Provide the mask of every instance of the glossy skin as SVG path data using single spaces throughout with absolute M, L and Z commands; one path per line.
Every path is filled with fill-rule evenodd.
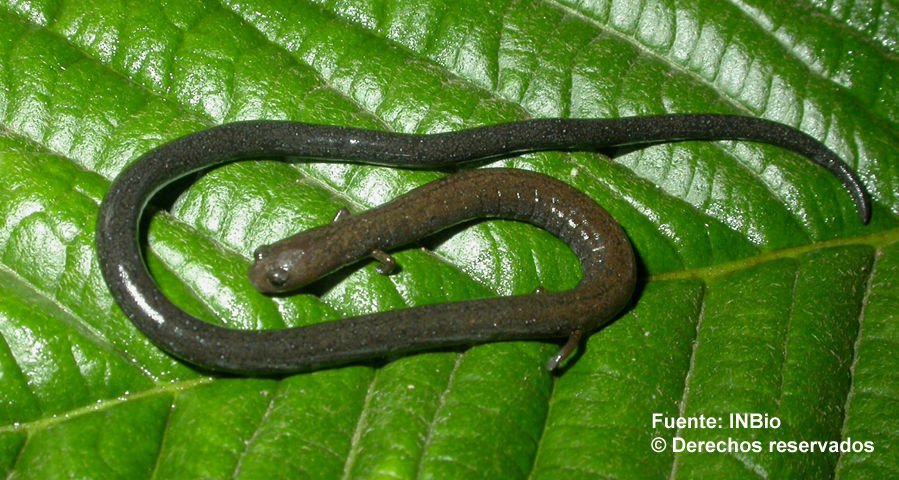
M 273 292 L 297 288 L 348 263 L 399 246 L 465 220 L 480 217 L 511 218 L 539 225 L 568 243 L 581 262 L 583 278 L 574 289 L 564 292 L 476 300 L 411 308 L 290 329 L 259 331 L 236 330 L 209 324 L 182 311 L 161 293 L 144 265 L 137 233 L 142 211 L 151 197 L 162 187 L 187 174 L 236 159 L 302 157 L 416 168 L 430 168 L 536 150 L 591 150 L 609 147 L 681 140 L 741 139 L 774 144 L 804 155 L 839 177 L 855 201 L 860 216 L 865 223 L 870 215 L 870 201 L 857 177 L 841 160 L 814 139 L 790 127 L 754 118 L 717 115 L 671 115 L 607 120 L 533 120 L 436 135 L 406 135 L 338 127 L 273 121 L 255 121 L 223 125 L 183 137 L 149 152 L 124 170 L 112 185 L 101 207 L 97 235 L 100 264 L 105 280 L 122 310 L 152 341 L 170 354 L 205 368 L 245 374 L 268 374 L 304 371 L 432 348 L 503 340 L 571 337 L 567 345 L 547 364 L 551 370 L 575 349 L 581 334 L 590 332 L 612 319 L 629 301 L 635 283 L 634 256 L 629 242 L 616 221 L 590 199 L 568 185 L 541 174 L 507 169 L 471 170 L 428 184 L 381 207 L 319 227 L 258 250 L 249 278 L 260 291 Z

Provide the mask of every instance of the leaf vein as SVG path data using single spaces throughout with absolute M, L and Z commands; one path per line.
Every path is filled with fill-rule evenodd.
M 435 423 L 446 407 L 447 398 L 455 383 L 457 374 L 465 354 L 463 353 L 458 355 L 452 369 L 449 374 L 446 387 L 440 395 L 435 409 L 432 418 L 429 423 L 421 450 L 418 464 L 416 470 L 416 479 L 420 479 L 422 475 L 422 468 L 435 431 Z
M 707 297 L 706 285 L 703 285 L 700 311 L 697 318 L 695 332 L 692 343 L 689 365 L 687 372 L 684 379 L 681 397 L 678 403 L 678 417 L 684 417 L 686 412 L 686 407 L 687 399 L 691 392 L 690 383 L 695 369 L 696 353 L 700 343 L 700 332 L 704 325 L 707 303 L 706 301 Z M 674 480 L 677 476 L 680 455 L 676 453 L 673 454 L 671 469 L 669 475 L 669 480 Z M 676 431 L 675 436 L 680 436 L 681 428 Z
M 855 341 L 853 342 L 852 357 L 849 368 L 850 384 L 843 407 L 842 412 L 841 438 L 846 438 L 849 428 L 849 421 L 851 417 L 851 410 L 853 401 L 856 395 L 857 381 L 856 371 L 859 360 L 859 352 L 865 339 L 865 333 L 867 308 L 870 303 L 870 298 L 873 291 L 875 280 L 878 274 L 883 255 L 882 249 L 879 249 L 874 257 L 873 264 L 869 272 L 863 296 L 862 305 L 857 319 L 858 325 Z M 845 453 L 841 452 L 837 458 L 835 471 L 839 473 L 844 463 Z
M 257 440 L 264 424 L 268 422 L 273 411 L 278 398 L 279 391 L 283 382 L 276 382 L 275 389 L 270 394 L 271 397 L 265 411 L 261 417 L 249 439 L 244 443 L 244 447 L 236 463 L 232 476 L 233 479 L 237 479 L 247 455 Z
M 346 479 L 351 477 L 352 470 L 360 452 L 359 445 L 361 441 L 363 433 L 363 428 L 367 420 L 370 409 L 371 402 L 374 396 L 374 391 L 376 382 L 376 378 L 380 371 L 376 369 L 375 375 L 371 377 L 365 396 L 362 407 L 360 411 L 350 439 L 350 449 L 344 460 L 344 466 L 341 478 Z

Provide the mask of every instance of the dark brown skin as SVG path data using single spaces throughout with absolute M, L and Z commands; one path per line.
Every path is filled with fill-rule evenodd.
M 160 347 L 179 358 L 210 369 L 247 374 L 292 373 L 432 348 L 504 340 L 569 337 L 567 344 L 547 364 L 552 370 L 576 349 L 579 339 L 615 317 L 632 295 L 635 280 L 633 251 L 621 228 L 608 213 L 576 189 L 542 174 L 506 169 L 471 170 L 428 184 L 376 209 L 336 221 L 257 250 L 249 278 L 262 292 L 279 292 L 297 288 L 344 265 L 372 255 L 390 266 L 389 250 L 468 219 L 483 217 L 513 218 L 540 226 L 568 243 L 581 262 L 583 278 L 575 288 L 565 292 L 485 299 L 418 307 L 283 330 L 245 331 L 220 327 L 195 318 L 174 305 L 161 293 L 143 263 L 137 233 L 142 212 L 149 199 L 161 188 L 184 175 L 228 161 L 263 156 L 269 158 L 304 157 L 418 168 L 428 168 L 536 150 L 581 150 L 689 139 L 741 139 L 774 144 L 803 155 L 837 176 L 852 195 L 863 223 L 870 217 L 870 201 L 858 178 L 839 158 L 814 139 L 788 126 L 749 117 L 697 114 L 598 120 L 547 119 L 512 123 L 435 135 L 407 135 L 292 122 L 258 121 L 222 125 L 175 140 L 144 155 L 114 181 L 101 207 L 97 236 L 101 271 L 117 303 L 136 326 Z

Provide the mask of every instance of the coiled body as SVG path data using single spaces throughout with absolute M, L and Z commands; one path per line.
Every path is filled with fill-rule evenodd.
M 488 169 L 463 172 L 424 186 L 377 209 L 334 222 L 259 250 L 250 276 L 257 288 L 276 292 L 283 284 L 293 288 L 374 252 L 394 248 L 441 229 L 478 216 L 510 218 L 537 224 L 565 241 L 580 259 L 583 280 L 571 291 L 468 301 L 404 309 L 285 330 L 243 331 L 216 326 L 189 315 L 170 302 L 155 285 L 142 260 L 137 233 L 142 210 L 159 188 L 189 173 L 232 160 L 256 157 L 303 157 L 422 168 L 439 166 L 529 151 L 554 149 L 573 150 L 687 139 L 745 139 L 775 144 L 803 154 L 835 174 L 852 194 L 863 221 L 869 214 L 869 201 L 860 183 L 848 167 L 819 142 L 789 127 L 758 119 L 716 115 L 672 115 L 609 120 L 534 120 L 437 135 L 408 135 L 308 124 L 262 121 L 223 125 L 178 139 L 151 151 L 132 164 L 114 181 L 101 207 L 97 236 L 101 269 L 112 294 L 126 315 L 156 344 L 173 355 L 206 368 L 238 373 L 263 374 L 296 372 L 435 347 L 526 338 L 579 337 L 581 332 L 590 332 L 615 316 L 632 296 L 635 278 L 633 252 L 622 230 L 606 211 L 572 187 L 540 174 L 508 169 Z

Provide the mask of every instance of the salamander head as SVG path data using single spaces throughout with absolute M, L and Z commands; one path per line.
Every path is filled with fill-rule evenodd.
M 254 262 L 249 271 L 249 279 L 255 288 L 262 293 L 271 294 L 286 292 L 300 288 L 310 283 L 328 272 L 319 272 L 313 267 L 316 263 L 306 249 L 296 245 L 286 248 L 279 241 L 278 243 L 257 248 L 253 254 Z

